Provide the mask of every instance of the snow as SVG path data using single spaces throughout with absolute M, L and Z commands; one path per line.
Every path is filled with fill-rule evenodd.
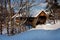
M 18 15 L 20 14 L 14 14 L 16 15 L 12 16 L 12 18 L 19 17 L 19 16 L 22 17 L 22 14 Z
M 47 14 L 49 14 L 49 12 L 47 12 L 43 9 L 39 10 L 35 9 L 33 13 L 30 13 L 30 17 L 36 17 L 43 11 Z
M 27 31 L 19 34 L 13 35 L 15 36 L 10 36 L 0 35 L 0 40 L 60 40 L 60 29 L 56 29 L 58 30 L 33 30 Z
M 60 31 L 56 30 L 52 31 L 40 30 L 30 30 L 32 31 L 28 31 L 24 33 L 17 35 L 16 35 L 11 38 L 14 38 L 14 40 L 18 39 L 19 40 L 19 39 L 22 40 L 51 40 L 55 38 L 59 38 L 58 37 L 60 38 L 59 33 L 55 33 L 58 32 L 60 32 Z M 19 35 L 20 35 L 20 36 L 19 37 Z
M 27 31 L 11 36 L 8 36 L 4 34 L 5 35 L 0 35 L 0 40 L 60 40 L 60 21 L 58 19 L 57 23 L 52 25 L 52 24 L 39 25 L 36 26 L 36 28 L 33 28 Z
M 51 24 L 47 23 L 49 24 L 45 23 L 47 24 L 37 25 L 36 28 L 29 29 L 32 30 L 42 29 L 45 30 L 55 30 L 60 28 L 60 21 L 58 19 L 57 22 L 55 24 Z
M 32 17 L 36 17 L 43 11 L 47 14 L 50 12 L 47 12 L 43 9 L 39 10 L 35 9 L 34 12 L 30 13 L 30 15 L 28 16 Z M 18 15 L 20 14 L 14 14 L 16 15 L 12 16 L 12 18 L 19 17 L 19 16 L 22 17 L 22 14 Z
M 5 27 L 2 32 L 2 34 L 7 34 L 7 31 Z

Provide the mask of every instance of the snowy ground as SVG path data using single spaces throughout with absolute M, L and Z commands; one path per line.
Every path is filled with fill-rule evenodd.
M 52 25 L 52 24 L 41 25 L 37 25 L 36 28 L 33 28 L 27 31 L 23 32 L 19 34 L 17 34 L 13 36 L 1 35 L 0 36 L 0 40 L 60 40 L 60 27 L 59 23 L 60 25 L 60 21 L 57 21 L 57 23 Z
M 38 29 L 40 30 L 32 30 L 28 31 L 18 34 L 17 34 L 13 36 L 0 35 L 0 40 L 60 40 L 60 29 L 54 30 L 44 30 L 40 29 L 42 30 Z
M 48 24 L 37 25 L 36 28 L 29 29 L 32 30 L 36 30 L 40 29 L 47 30 L 55 30 L 60 28 L 60 21 L 58 20 L 55 24 L 51 24 L 47 23 Z
M 42 25 L 36 25 L 36 28 L 33 28 L 27 31 L 33 30 L 37 30 L 41 29 L 46 30 L 55 30 L 60 28 L 60 20 L 57 20 L 56 24 L 51 24 L 47 23 Z M 7 31 L 5 27 L 2 33 L 5 34 L 7 33 Z

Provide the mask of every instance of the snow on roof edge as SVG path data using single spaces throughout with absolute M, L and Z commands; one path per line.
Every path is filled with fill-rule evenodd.
M 47 12 L 43 9 L 41 10 L 39 10 L 38 13 L 34 14 L 31 16 L 29 17 L 37 17 L 43 10 L 47 15 Z M 19 14 L 14 14 L 16 15 L 12 16 L 12 18 L 17 17 L 19 17 Z M 21 14 L 20 15 L 21 17 Z
M 41 10 L 37 13 L 35 13 L 37 14 L 29 17 L 37 17 L 43 10 L 47 15 L 47 12 L 43 9 Z

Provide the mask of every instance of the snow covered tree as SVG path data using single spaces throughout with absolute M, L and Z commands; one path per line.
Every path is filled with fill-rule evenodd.
M 24 27 L 26 22 L 28 18 L 26 17 L 29 17 L 30 13 L 30 9 L 35 6 L 40 4 L 35 4 L 35 0 L 0 0 L 0 16 L 1 14 L 0 18 L 0 22 L 1 26 L 0 24 L 1 35 L 2 33 L 2 22 L 5 21 L 5 24 L 7 28 L 7 33 L 8 35 L 13 34 L 14 34 L 14 31 L 16 34 L 15 30 L 16 32 L 15 27 L 16 29 L 16 25 L 15 21 L 16 17 L 12 18 L 15 14 L 13 13 L 19 14 L 19 19 L 18 17 L 19 21 L 19 25 L 18 23 L 19 28 L 19 32 L 24 31 L 27 29 Z M 22 21 L 20 21 L 21 17 L 22 15 Z M 17 11 L 19 12 L 14 12 Z M 2 15 L 3 15 L 3 16 L 2 17 Z
M 2 33 L 2 29 L 3 31 L 2 27 L 3 29 L 2 24 L 4 24 L 7 13 L 6 15 L 6 0 L 0 0 L 0 25 L 1 35 Z
M 60 9 L 60 4 L 59 6 L 57 1 L 59 0 L 46 0 L 48 3 L 47 7 L 48 9 L 51 13 L 50 12 L 50 16 L 51 14 L 54 15 L 54 19 L 53 17 L 54 21 L 54 25 L 55 24 L 55 20 L 58 18 L 55 17 L 59 16 L 55 13 L 57 10 L 58 9 Z M 56 15 L 57 15 L 57 16 L 56 16 Z

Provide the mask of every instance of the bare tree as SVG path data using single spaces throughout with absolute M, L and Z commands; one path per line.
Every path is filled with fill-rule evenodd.
M 6 4 L 5 6 L 6 2 L 7 1 L 1 0 L 0 1 L 0 25 L 1 35 L 2 33 L 2 29 L 3 31 L 2 26 L 3 22 L 5 22 L 6 14 L 5 12 L 6 8 Z
M 57 1 L 59 0 L 52 0 L 54 1 L 50 0 L 51 1 L 47 0 L 48 4 L 47 6 L 48 10 L 50 10 L 51 13 L 50 14 L 54 15 L 54 25 L 56 22 L 55 23 L 56 17 L 56 15 L 59 16 L 54 12 L 58 11 L 56 10 L 60 8 Z
M 14 3 L 11 3 L 11 0 L 4 0 L 4 2 L 2 2 L 2 0 L 0 0 L 0 14 L 4 16 L 0 16 L 1 20 L 0 19 L 1 27 L 0 28 L 1 28 L 1 34 L 2 34 L 2 22 L 3 22 L 3 18 L 5 21 L 6 22 L 6 26 L 7 26 L 7 34 L 14 34 L 14 28 L 16 25 L 15 25 L 15 19 L 16 17 L 14 17 L 14 19 L 12 19 L 13 14 L 14 15 L 15 12 L 14 12 L 15 11 L 14 8 L 19 9 L 19 11 L 17 12 L 17 14 L 22 15 L 22 21 L 21 22 L 19 21 L 19 27 L 20 27 L 19 32 L 21 32 L 21 28 L 23 28 L 23 30 L 25 30 L 25 28 L 23 28 L 24 24 L 27 21 L 27 17 L 29 17 L 30 14 L 30 8 L 32 8 L 33 6 L 39 5 L 39 4 L 34 4 L 35 0 L 13 0 Z M 19 16 L 19 20 L 21 19 L 21 16 Z M 2 13 L 6 13 L 6 15 Z M 2 8 L 2 6 L 4 7 Z M 6 17 L 5 19 L 4 17 Z M 2 5 L 3 4 L 3 5 Z M 4 5 L 5 5 L 5 6 Z M 4 15 L 5 15 L 5 16 Z M 22 26 L 23 25 L 23 26 Z M 22 27 L 21 26 L 22 26 Z
M 20 27 L 19 32 L 21 32 L 21 29 L 20 31 L 22 24 L 23 26 L 26 21 L 27 21 L 27 17 L 29 17 L 30 13 L 30 9 L 35 6 L 39 5 L 41 4 L 34 4 L 35 2 L 35 0 L 18 0 L 20 1 L 16 0 L 12 0 L 14 1 L 13 6 L 13 8 L 18 7 L 16 8 L 20 10 L 17 12 L 17 14 L 22 15 L 22 20 L 23 21 L 19 21 L 19 27 Z M 20 20 L 21 16 L 19 16 L 19 20 Z M 14 20 L 16 17 L 15 15 Z M 15 5 L 16 4 L 18 5 Z
M 9 15 L 8 15 L 7 19 L 8 17 L 7 21 L 8 19 L 8 23 L 7 26 L 8 24 L 7 29 L 7 33 L 9 34 L 13 34 L 13 29 L 12 24 L 11 20 L 12 22 L 11 16 L 12 18 L 12 11 L 11 4 L 11 0 L 7 0 L 8 8 L 7 7 Z

